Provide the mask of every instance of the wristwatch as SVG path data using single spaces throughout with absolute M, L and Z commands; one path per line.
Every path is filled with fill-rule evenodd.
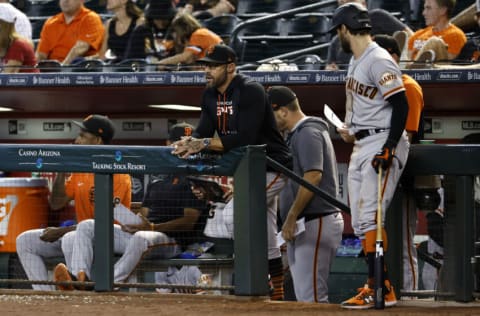
M 211 142 L 211 139 L 209 138 L 203 138 L 203 142 L 202 140 L 204 147 L 204 149 L 208 149 L 209 146 Z

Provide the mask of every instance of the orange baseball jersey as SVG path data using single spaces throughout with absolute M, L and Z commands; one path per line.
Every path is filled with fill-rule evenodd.
M 94 174 L 90 173 L 74 173 L 66 180 L 65 190 L 66 194 L 75 201 L 75 207 L 77 222 L 80 222 L 86 219 L 90 219 L 94 218 L 94 204 L 92 199 L 94 192 Z M 115 174 L 113 177 L 113 194 L 115 198 L 118 197 L 123 205 L 130 209 L 131 203 L 131 177 L 127 174 Z
M 408 43 L 408 50 L 412 52 L 412 58 L 415 59 L 417 53 L 424 45 L 427 40 L 433 36 L 437 36 L 443 39 L 443 40 L 448 46 L 448 52 L 454 55 L 458 55 L 465 44 L 467 40 L 465 35 L 463 31 L 455 25 L 451 24 L 445 29 L 440 31 L 434 31 L 432 25 L 417 31 L 409 38 Z
M 405 74 L 402 74 L 402 79 L 404 86 L 409 108 L 405 129 L 408 132 L 418 132 L 419 125 L 421 113 L 423 109 L 424 105 L 423 96 L 423 92 L 421 86 L 411 77 Z
M 187 45 L 186 44 L 185 50 L 191 51 L 192 53 L 196 55 L 198 59 L 205 57 L 207 50 L 214 45 L 222 43 L 222 39 L 216 34 L 206 28 L 201 28 L 192 33 L 192 34 Z
M 77 41 L 83 41 L 90 44 L 90 48 L 84 56 L 89 56 L 98 53 L 104 36 L 104 27 L 101 19 L 99 15 L 93 11 L 86 8 L 82 7 L 79 12 L 68 25 L 65 21 L 64 14 L 60 13 L 49 18 L 45 23 L 42 29 L 39 43 L 37 48 L 37 52 L 46 54 L 48 59 L 54 59 L 59 61 L 63 61 Z

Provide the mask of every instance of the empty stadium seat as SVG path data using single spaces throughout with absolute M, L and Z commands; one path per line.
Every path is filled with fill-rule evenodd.
M 301 55 L 295 58 L 290 60 L 291 63 L 296 64 L 299 70 L 320 70 L 325 63 L 325 61 L 321 59 L 321 57 L 315 54 L 304 54 L 306 55 Z
M 41 60 L 43 61 L 39 61 L 35 67 L 39 69 L 41 73 L 56 72 L 62 72 L 62 66 L 60 62 L 56 60 Z
M 43 16 L 44 17 L 39 16 L 37 17 L 31 17 L 29 18 L 32 28 L 32 39 L 35 40 L 40 38 L 41 31 L 45 22 L 48 18 L 49 17 Z
M 281 35 L 281 30 L 282 26 L 285 22 L 285 19 L 279 18 L 281 19 L 277 19 L 269 20 L 268 21 L 251 24 L 240 28 L 238 35 L 240 37 L 256 35 Z
M 286 1 L 282 1 L 282 5 L 280 7 L 281 10 L 288 10 L 312 4 L 321 2 L 322 1 L 314 0 L 284 0 Z M 322 12 L 332 14 L 336 7 L 337 7 L 337 3 L 335 2 L 324 7 L 313 10 L 313 12 Z M 394 0 L 397 1 L 399 0 Z
M 281 8 L 281 3 L 286 0 L 240 0 L 237 7 L 236 14 L 238 16 L 241 18 L 245 18 L 252 17 L 264 14 L 280 12 Z
M 250 62 L 254 62 L 297 50 L 306 48 L 313 45 L 313 35 L 308 35 L 285 36 L 273 36 L 269 35 L 253 36 L 247 38 L 243 38 L 235 48 L 238 58 L 241 63 Z
M 85 4 L 84 2 L 85 7 L 86 7 L 98 13 L 99 14 L 104 14 L 108 13 L 108 12 L 106 8 L 106 1 L 108 0 L 85 0 Z
M 331 37 L 331 33 L 329 31 L 331 24 L 331 19 L 322 13 L 303 13 L 295 15 L 292 19 L 289 20 L 288 24 L 287 35 L 296 35 L 311 34 L 314 36 L 314 40 L 319 43 L 324 43 L 330 41 Z
M 103 72 L 105 64 L 102 60 L 98 59 L 85 59 L 83 60 L 78 62 L 68 67 L 70 68 L 72 72 Z
M 146 71 L 149 67 L 149 65 L 145 59 L 135 58 L 131 58 L 133 59 L 126 59 L 110 66 L 110 70 L 114 72 L 141 72 Z
M 223 39 L 225 43 L 229 43 L 230 36 L 233 30 L 242 20 L 235 15 L 231 14 L 226 14 L 214 17 L 213 17 L 202 22 L 204 26 L 218 35 Z
M 22 5 L 19 5 L 19 9 L 23 11 L 28 17 L 49 17 L 54 15 L 60 12 L 60 8 L 58 4 L 58 0 L 42 0 L 34 1 L 30 0 L 22 1 Z

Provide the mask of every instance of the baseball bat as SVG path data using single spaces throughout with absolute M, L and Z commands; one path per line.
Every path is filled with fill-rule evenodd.
M 378 185 L 377 208 L 377 219 L 376 242 L 376 249 L 374 265 L 374 309 L 385 309 L 384 294 L 384 251 L 383 247 L 382 226 L 382 168 L 380 167 L 378 171 Z

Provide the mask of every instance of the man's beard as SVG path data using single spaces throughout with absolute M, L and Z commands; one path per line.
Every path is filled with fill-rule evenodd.
M 352 52 L 350 44 L 344 37 L 345 36 L 339 35 L 339 37 L 342 49 L 345 53 L 351 54 Z
M 207 87 L 212 88 L 217 88 L 223 85 L 227 80 L 227 73 L 226 68 L 222 73 L 222 75 L 221 76 L 217 78 L 213 78 L 213 80 L 209 84 L 207 81 Z

